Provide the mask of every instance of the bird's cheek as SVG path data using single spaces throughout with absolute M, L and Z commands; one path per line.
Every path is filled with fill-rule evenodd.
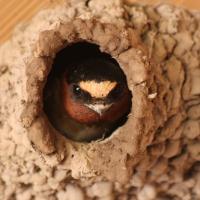
M 108 111 L 104 113 L 105 114 L 101 116 L 101 120 L 104 121 L 108 121 L 113 122 L 117 120 L 123 116 L 124 114 L 125 113 L 121 110 L 122 109 L 117 106 L 119 105 L 113 105 Z
M 130 107 L 131 103 L 131 99 L 129 95 L 127 93 L 124 98 L 112 105 L 112 107 L 100 118 L 102 119 L 100 120 L 113 122 L 119 119 L 129 112 Z
M 84 105 L 76 102 L 71 98 L 67 98 L 65 102 L 65 106 L 64 106 L 66 111 L 71 118 L 80 123 L 89 124 L 95 123 L 99 121 L 100 120 L 100 116 L 96 113 L 88 108 Z

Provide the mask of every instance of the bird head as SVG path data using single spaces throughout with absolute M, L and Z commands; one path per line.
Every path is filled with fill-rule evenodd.
M 62 101 L 66 112 L 70 117 L 78 122 L 83 123 L 89 124 L 96 123 L 104 121 L 116 121 L 127 113 L 130 107 L 130 101 L 131 97 L 130 92 L 127 85 L 125 76 L 123 72 L 118 65 L 109 59 L 101 58 L 91 58 L 82 61 L 71 64 L 63 75 L 61 86 L 62 90 Z

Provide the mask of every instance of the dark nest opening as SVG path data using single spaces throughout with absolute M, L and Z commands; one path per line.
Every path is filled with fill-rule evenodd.
M 129 114 L 131 107 L 131 102 L 127 112 L 116 122 L 114 126 L 110 127 L 106 134 L 97 134 L 96 136 L 87 138 L 77 138 L 73 136 L 76 135 L 76 131 L 72 133 L 68 134 L 59 127 L 58 123 L 68 124 L 70 120 L 71 121 L 70 117 L 65 120 L 63 120 L 62 116 L 63 112 L 55 108 L 58 107 L 62 104 L 61 100 L 59 103 L 59 96 L 61 95 L 59 91 L 60 87 L 59 81 L 63 75 L 67 70 L 68 66 L 74 63 L 74 61 L 78 62 L 84 60 L 98 57 L 98 58 L 102 59 L 106 59 L 110 61 L 120 69 L 126 79 L 125 75 L 119 65 L 117 61 L 113 58 L 109 54 L 101 52 L 98 45 L 92 43 L 86 42 L 78 42 L 69 45 L 57 53 L 53 63 L 51 71 L 48 76 L 43 92 L 43 108 L 46 115 L 48 119 L 51 124 L 59 133 L 63 135 L 67 138 L 75 141 L 84 142 L 90 142 L 96 140 L 102 140 L 108 137 L 118 128 L 126 123 L 128 114 Z M 77 130 L 75 126 L 73 130 Z M 91 124 L 86 126 L 92 126 Z M 54 99 L 56 95 L 56 100 Z M 56 106 L 51 107 L 56 104 Z M 52 98 L 52 94 L 54 94 L 53 96 Z

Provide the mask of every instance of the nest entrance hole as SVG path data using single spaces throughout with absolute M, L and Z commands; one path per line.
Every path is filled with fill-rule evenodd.
M 47 103 L 46 98 L 52 90 L 55 90 L 54 86 L 53 88 L 55 78 L 60 76 L 62 74 L 67 70 L 67 66 L 68 66 L 75 61 L 80 61 L 84 59 L 96 57 L 106 58 L 109 59 L 120 68 L 120 66 L 117 61 L 116 59 L 112 58 L 112 56 L 106 53 L 100 51 L 100 49 L 98 45 L 91 43 L 83 41 L 80 42 L 74 43 L 73 43 L 61 50 L 57 53 L 53 63 L 52 68 L 48 76 L 43 92 L 43 101 L 44 111 L 47 116 L 48 119 L 51 124 L 58 132 L 66 137 L 66 138 L 80 142 L 90 142 L 96 140 L 102 140 L 111 136 L 114 131 L 121 126 L 125 124 L 127 120 L 127 116 L 129 113 L 125 116 L 121 118 L 118 122 L 106 135 L 102 135 L 102 137 L 98 137 L 94 139 L 86 140 L 77 140 L 70 136 L 63 133 L 56 124 L 55 121 L 54 117 L 52 117 L 53 113 L 52 112 L 56 112 L 58 111 L 54 110 L 51 112 L 52 108 Z

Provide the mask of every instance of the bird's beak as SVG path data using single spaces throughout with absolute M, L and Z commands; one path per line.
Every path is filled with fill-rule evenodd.
M 86 106 L 99 114 L 100 116 L 112 106 L 112 104 L 105 104 L 107 105 L 101 104 L 85 104 Z

